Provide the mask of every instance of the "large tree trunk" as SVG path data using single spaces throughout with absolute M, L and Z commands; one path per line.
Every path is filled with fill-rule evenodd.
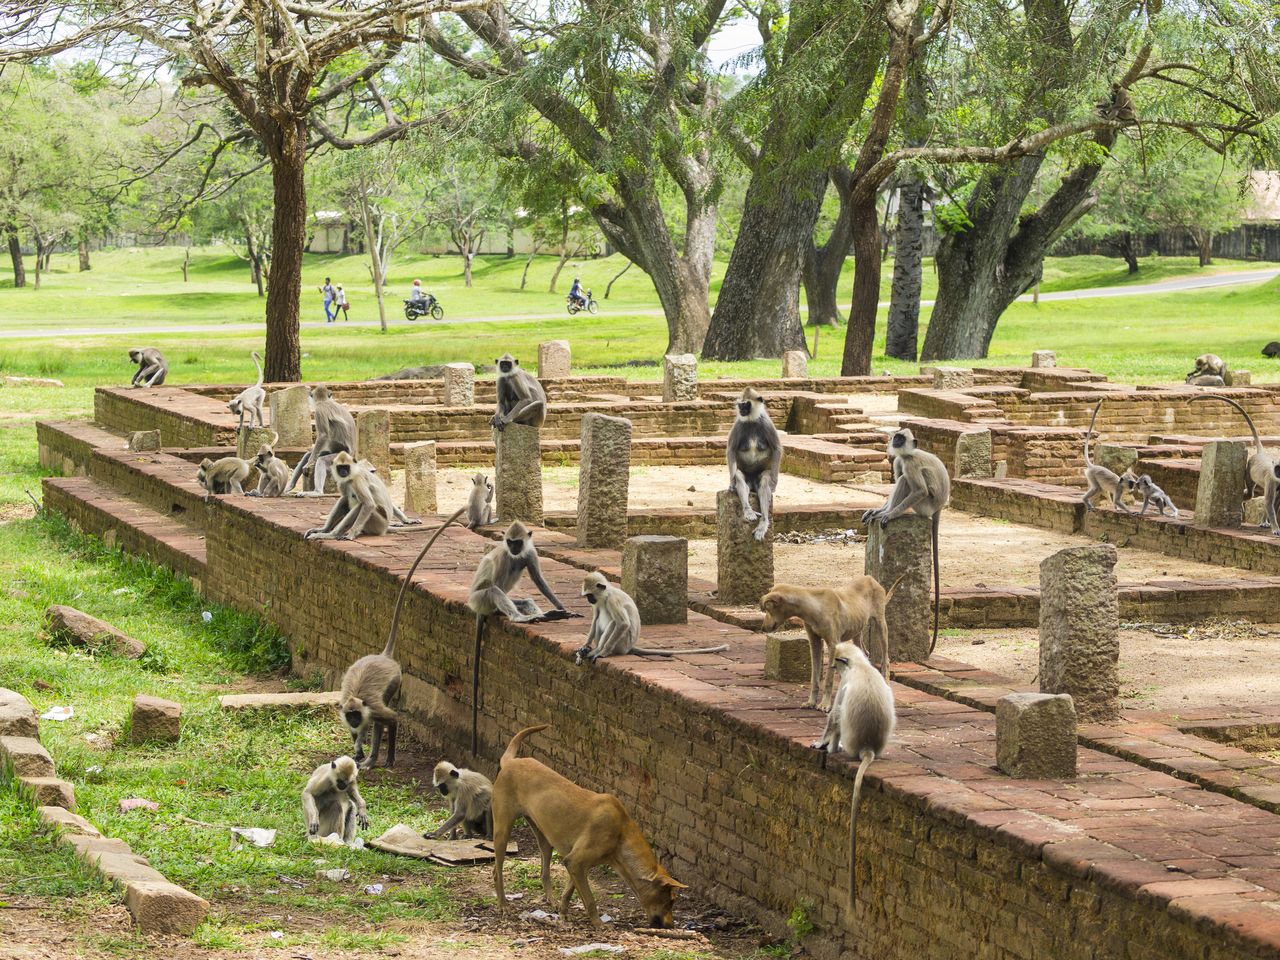
M 921 296 L 924 226 L 923 210 L 925 187 L 923 182 L 913 177 L 903 184 L 899 191 L 898 217 L 894 243 L 894 265 L 890 304 L 887 318 L 886 356 L 915 362 L 918 355 L 918 328 Z
M 870 374 L 875 332 L 875 318 L 878 310 L 881 264 L 881 234 L 874 193 L 868 198 L 856 202 L 851 209 L 852 244 L 855 266 L 849 325 L 846 334 L 841 371 L 841 376 L 865 376 Z M 855 318 L 871 316 L 871 322 L 855 322 Z
M 79 269 L 80 272 L 87 272 L 91 270 L 90 255 L 87 241 L 83 238 L 79 238 L 77 247 L 78 251 Z
M 1120 237 L 1120 245 L 1121 255 L 1125 262 L 1130 275 L 1138 273 L 1139 269 L 1137 250 L 1134 234 L 1130 231 L 1124 231 Z
M 839 199 L 839 212 L 826 242 L 820 247 L 810 239 L 805 251 L 802 272 L 810 325 L 835 325 L 844 322 L 837 305 L 837 289 L 841 273 L 851 245 L 850 207 L 851 171 L 840 165 L 831 171 L 831 183 Z
M 1199 267 L 1205 267 L 1212 264 L 1212 250 L 1213 232 L 1201 229 L 1192 230 L 1193 236 L 1197 243 L 1198 251 Z
M 268 286 L 266 305 L 266 336 L 265 379 L 270 382 L 296 382 L 301 381 L 299 319 L 302 265 L 306 239 L 306 196 L 305 173 L 306 127 L 302 121 L 281 130 L 281 142 L 272 153 L 273 201 L 271 281 Z
M 6 231 L 9 253 L 11 259 L 14 278 L 14 288 L 21 288 L 26 286 L 26 275 L 20 240 L 15 228 L 11 227 Z

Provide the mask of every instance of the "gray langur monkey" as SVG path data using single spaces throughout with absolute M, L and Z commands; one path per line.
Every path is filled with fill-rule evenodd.
M 1103 402 L 1100 398 L 1094 409 L 1085 438 L 1084 449 L 1084 474 L 1088 487 L 1082 499 L 1087 510 L 1094 511 L 1093 499 L 1100 493 L 1105 492 L 1111 499 L 1116 510 L 1127 513 L 1131 512 L 1122 500 L 1124 493 L 1137 482 L 1128 470 L 1123 478 L 1108 468 L 1092 462 L 1090 456 L 1090 441 L 1098 413 Z
M 357 827 L 368 828 L 367 808 L 356 784 L 359 771 L 356 761 L 346 755 L 327 763 L 322 764 L 314 770 L 302 791 L 301 799 L 308 836 L 321 839 L 335 833 L 339 835 L 343 843 L 349 845 L 355 840 Z
M 851 805 L 849 836 L 849 875 L 848 900 L 851 905 L 856 895 L 856 823 L 863 779 L 868 765 L 885 751 L 895 726 L 896 716 L 893 694 L 889 684 L 854 641 L 845 641 L 835 647 L 835 664 L 841 675 L 834 702 L 821 740 L 813 746 L 825 754 L 838 750 L 859 759 Z
M 265 419 L 262 405 L 266 397 L 266 392 L 263 387 L 264 377 L 259 355 L 255 350 L 251 354 L 257 369 L 258 377 L 257 382 L 253 386 L 247 387 L 227 404 L 231 412 L 243 418 L 247 414 L 250 428 L 254 427 L 256 418 L 257 426 L 265 427 Z
M 485 553 L 477 567 L 471 587 L 468 605 L 476 616 L 473 657 L 472 756 L 478 756 L 478 721 L 481 655 L 485 624 L 491 614 L 500 614 L 513 623 L 527 623 L 581 616 L 567 611 L 544 578 L 531 531 L 518 520 L 512 522 L 505 532 L 502 543 Z M 532 599 L 514 599 L 509 595 L 526 571 L 537 588 L 556 610 L 546 615 Z
M 467 528 L 474 530 L 480 527 L 494 522 L 494 511 L 491 504 L 494 496 L 494 486 L 484 474 L 478 473 L 472 478 L 472 488 L 470 492 L 466 509 L 467 515 Z
M 356 451 L 356 429 L 354 418 L 344 406 L 332 398 L 327 387 L 322 384 L 312 388 L 309 398 L 314 414 L 316 437 L 315 444 L 298 462 L 290 479 L 286 492 L 293 491 L 307 468 L 311 467 L 313 474 L 312 490 L 302 495 L 320 496 L 324 493 L 327 470 L 338 453 L 345 452 L 354 455 Z
M 586 642 L 575 654 L 575 661 L 581 663 L 584 659 L 592 663 L 602 658 L 632 654 L 644 656 L 668 656 L 723 652 L 729 645 L 691 649 L 654 649 L 637 646 L 641 627 L 640 615 L 633 598 L 620 588 L 610 583 L 600 571 L 587 574 L 583 581 L 581 595 L 593 606 L 592 621 Z
M 888 445 L 888 453 L 893 465 L 894 484 L 888 499 L 882 507 L 866 511 L 862 518 L 864 523 L 878 521 L 881 527 L 901 516 L 909 509 L 918 515 L 932 520 L 932 560 L 934 580 L 933 626 L 930 655 L 936 646 L 939 628 L 940 587 L 939 545 L 940 515 L 949 502 L 950 478 L 945 466 L 937 456 L 919 449 L 913 434 L 909 428 L 899 428 L 892 436 Z
M 131 386 L 148 388 L 162 385 L 167 375 L 168 365 L 160 351 L 152 347 L 129 349 L 128 355 L 131 362 L 137 364 L 138 368 L 131 380 Z
M 519 361 L 508 352 L 495 361 L 497 373 L 496 389 L 497 397 L 497 408 L 490 425 L 501 432 L 510 423 L 539 426 L 545 422 L 547 399 L 545 391 L 537 379 L 519 366 Z
M 399 692 L 402 678 L 401 668 L 395 658 L 395 649 L 401 612 L 408 585 L 422 560 L 445 529 L 456 521 L 463 513 L 459 509 L 436 530 L 412 564 L 403 582 L 395 605 L 387 642 L 381 654 L 371 654 L 360 658 L 349 667 L 342 679 L 338 711 L 352 738 L 355 760 L 363 767 L 376 765 L 384 730 L 388 741 L 387 766 L 394 766 L 398 723 L 398 715 L 391 705 Z M 367 765 L 364 761 L 364 742 L 371 732 L 372 736 L 371 752 Z
M 1168 509 L 1175 520 L 1179 517 L 1178 509 L 1169 496 L 1156 484 L 1150 475 L 1144 473 L 1132 482 L 1130 489 L 1136 496 L 1140 495 L 1144 499 L 1139 515 L 1145 515 L 1149 506 L 1155 506 L 1162 517 Z
M 274 447 L 280 438 L 274 432 L 270 443 L 262 444 L 251 463 L 254 470 L 258 472 L 259 478 L 256 488 L 247 494 L 252 497 L 266 497 L 273 498 L 283 496 L 290 477 L 290 471 L 286 462 L 274 454 Z
M 1260 527 L 1269 527 L 1272 535 L 1280 535 L 1280 525 L 1277 521 L 1277 499 L 1280 495 L 1280 465 L 1264 447 L 1255 425 L 1249 413 L 1238 402 L 1219 395 L 1204 395 L 1191 398 L 1191 402 L 1202 400 L 1218 400 L 1236 409 L 1246 419 L 1255 445 L 1254 453 L 1250 455 L 1247 465 L 1250 493 L 1255 486 L 1262 489 L 1264 514 Z
M 1199 379 L 1217 377 L 1222 382 L 1218 383 L 1205 382 L 1196 384 L 1207 386 L 1215 385 L 1222 386 L 1231 386 L 1231 378 L 1225 363 L 1219 356 L 1212 354 L 1203 354 L 1195 359 L 1193 370 L 1186 376 L 1186 383 L 1191 384 Z
M 393 502 L 386 486 L 367 461 L 356 462 L 349 453 L 344 451 L 337 454 L 333 461 L 333 468 L 338 480 L 339 496 L 323 526 L 307 530 L 303 538 L 310 540 L 355 539 L 367 533 L 376 536 L 385 534 L 390 528 L 422 523 L 422 521 L 408 518 Z
M 743 509 L 743 518 L 748 523 L 759 520 L 753 535 L 758 542 L 764 540 L 771 521 L 773 495 L 778 483 L 782 453 L 780 438 L 771 420 L 760 394 L 751 387 L 746 387 L 736 405 L 736 419 L 728 437 L 727 454 L 731 489 L 736 491 Z M 752 491 L 758 495 L 759 512 L 752 508 L 750 498 Z
M 447 761 L 439 761 L 433 771 L 433 786 L 450 803 L 450 817 L 437 830 L 423 834 L 424 838 L 437 839 L 448 833 L 456 841 L 460 825 L 464 838 L 493 839 L 492 795 L 493 785 L 487 777 L 475 771 L 457 767 Z
M 214 461 L 207 457 L 200 463 L 195 480 L 206 490 L 205 499 L 214 494 L 231 494 L 244 495 L 243 483 L 248 479 L 253 466 L 252 462 L 231 456 Z

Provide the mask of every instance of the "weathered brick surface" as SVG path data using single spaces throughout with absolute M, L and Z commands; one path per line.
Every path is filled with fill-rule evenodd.
M 1076 773 L 1076 715 L 1072 698 L 1066 694 L 1010 693 L 997 702 L 996 758 L 998 768 L 1012 776 L 1033 779 L 1072 779 Z
M 1040 563 L 1041 598 L 1039 640 L 1039 677 L 1042 692 L 1070 694 L 1080 717 L 1093 720 L 1114 718 L 1119 712 L 1119 619 L 1115 568 L 1118 553 L 1113 545 L 1105 544 L 1062 549 Z

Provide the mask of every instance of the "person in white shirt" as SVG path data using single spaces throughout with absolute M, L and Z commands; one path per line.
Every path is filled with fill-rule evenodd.
M 422 284 L 420 279 L 415 279 L 413 283 L 410 300 L 415 302 L 424 300 L 426 299 L 426 295 L 422 288 Z
M 339 284 L 336 288 L 335 297 L 334 315 L 341 311 L 345 321 L 349 319 L 347 298 L 343 286 Z

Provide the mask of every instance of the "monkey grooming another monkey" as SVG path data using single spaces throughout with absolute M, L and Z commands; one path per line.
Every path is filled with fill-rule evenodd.
M 544 389 L 535 377 L 519 367 L 519 361 L 508 352 L 495 361 L 497 372 L 496 390 L 497 394 L 497 409 L 490 422 L 495 429 L 501 431 L 510 423 L 539 426 L 545 422 L 547 398 Z
M 316 437 L 314 446 L 300 459 L 290 479 L 286 492 L 293 491 L 308 466 L 313 470 L 312 490 L 301 495 L 320 496 L 324 494 L 326 475 L 329 466 L 338 453 L 343 452 L 354 455 L 356 451 L 356 428 L 354 419 L 346 408 L 331 397 L 327 387 L 319 384 L 311 389 L 310 400 L 314 414 Z
M 352 737 L 356 762 L 364 767 L 376 764 L 384 729 L 388 739 L 388 766 L 394 766 L 398 716 L 390 705 L 399 692 L 402 676 L 400 667 L 394 657 L 399 621 L 407 589 L 418 566 L 444 530 L 459 518 L 463 511 L 458 510 L 436 530 L 415 559 L 404 579 L 395 605 L 387 642 L 381 654 L 371 654 L 360 658 L 348 668 L 342 680 L 338 710 Z M 364 763 L 364 741 L 371 731 L 373 736 L 369 763 Z
M 554 897 L 550 867 L 553 852 L 558 851 L 571 878 L 558 904 L 560 916 L 567 919 L 572 895 L 577 890 L 592 926 L 603 926 L 589 885 L 588 872 L 599 864 L 608 864 L 638 897 L 652 928 L 672 928 L 676 891 L 685 888 L 658 863 L 641 830 L 614 795 L 585 790 L 534 759 L 518 757 L 519 744 L 528 736 L 548 728 L 546 724 L 520 730 L 511 740 L 500 760 L 500 771 L 493 785 L 494 883 L 499 915 L 509 909 L 504 892 L 503 869 L 512 824 L 523 815 L 534 833 L 540 849 L 542 886 L 549 905 Z
M 773 495 L 778 483 L 782 453 L 780 439 L 759 393 L 747 386 L 736 405 L 736 418 L 728 439 L 727 456 L 730 478 L 730 489 L 736 490 L 743 509 L 743 518 L 748 523 L 760 519 L 753 536 L 758 541 L 763 541 L 771 522 Z M 759 514 L 750 505 L 751 492 L 758 494 Z
M 138 368 L 131 380 L 131 386 L 148 388 L 162 385 L 167 375 L 168 365 L 160 351 L 152 347 L 129 349 L 128 355 L 131 362 L 137 364 Z
M 579 664 L 585 659 L 590 662 L 607 657 L 631 654 L 646 656 L 668 656 L 722 652 L 728 649 L 728 645 L 683 650 L 645 648 L 637 646 L 641 627 L 640 615 L 634 600 L 620 588 L 611 584 L 599 571 L 588 574 L 583 581 L 581 595 L 593 605 L 592 621 L 586 643 L 575 653 L 575 659 Z
M 836 646 L 835 661 L 842 673 L 834 704 L 829 714 L 822 738 L 815 746 L 819 750 L 833 752 L 838 749 L 860 760 L 855 778 L 851 806 L 849 837 L 849 875 L 848 898 L 851 905 L 856 893 L 856 823 L 863 778 L 869 764 L 883 753 L 893 732 L 896 720 L 893 694 L 888 682 L 873 666 L 859 647 L 851 642 L 843 642 Z
M 356 761 L 349 757 L 344 756 L 318 766 L 311 775 L 302 791 L 301 799 L 308 835 L 313 838 L 321 838 L 337 833 L 344 844 L 349 845 L 355 840 L 357 827 L 368 828 L 367 809 L 356 784 L 359 771 Z
M 259 475 L 257 487 L 246 495 L 253 497 L 265 497 L 274 498 L 283 496 L 290 477 L 290 472 L 287 464 L 274 454 L 274 446 L 279 440 L 278 434 L 273 434 L 271 442 L 261 445 L 251 464 Z
M 1154 505 L 1158 510 L 1160 515 L 1164 517 L 1166 509 L 1170 510 L 1173 518 L 1177 519 L 1179 515 L 1178 509 L 1169 496 L 1157 485 L 1149 474 L 1142 474 L 1132 484 L 1131 489 L 1135 495 L 1141 495 L 1143 499 L 1140 515 L 1144 515 L 1149 505 Z
M 1248 459 L 1247 471 L 1251 486 L 1261 488 L 1264 499 L 1264 520 L 1258 527 L 1269 527 L 1272 535 L 1280 535 L 1280 525 L 1277 521 L 1277 498 L 1280 494 L 1280 471 L 1276 461 L 1264 447 L 1255 425 L 1250 415 L 1238 402 L 1217 394 L 1192 397 L 1191 402 L 1208 399 L 1221 401 L 1236 409 L 1245 419 L 1251 432 L 1255 447 L 1254 452 Z
M 249 477 L 253 463 L 233 456 L 227 456 L 216 461 L 206 458 L 199 465 L 196 480 L 206 491 L 205 499 L 214 494 L 231 494 L 244 495 L 243 484 Z
M 809 641 L 811 668 L 810 695 L 805 705 L 827 711 L 831 708 L 835 678 L 834 657 L 838 643 L 853 641 L 866 651 L 868 628 L 874 623 L 880 636 L 882 673 L 887 679 L 889 662 L 888 631 L 885 615 L 886 606 L 906 574 L 897 579 L 887 590 L 871 576 L 856 576 L 846 588 L 838 589 L 777 584 L 760 600 L 760 609 L 765 613 L 763 629 L 767 632 L 779 629 L 793 616 L 802 620 Z M 824 671 L 824 651 L 831 659 Z M 824 690 L 822 701 L 818 699 L 820 685 Z
M 435 767 L 433 773 L 433 786 L 450 802 L 451 816 L 435 832 L 424 834 L 424 838 L 439 839 L 449 832 L 454 840 L 458 839 L 458 829 L 461 824 L 464 838 L 493 838 L 493 821 L 491 808 L 493 784 L 487 777 L 475 771 L 457 767 L 446 761 L 440 761 Z
M 1104 492 L 1111 497 L 1114 506 L 1117 511 L 1132 513 L 1121 499 L 1129 485 L 1128 481 L 1104 466 L 1092 462 L 1090 458 L 1090 442 L 1097 416 L 1103 402 L 1100 398 L 1094 409 L 1084 443 L 1085 478 L 1089 487 L 1081 500 L 1089 511 L 1095 510 L 1092 500 L 1100 493 Z
M 265 420 L 263 412 L 263 403 L 266 397 L 266 392 L 263 388 L 263 371 L 258 353 L 254 351 L 251 355 L 257 369 L 258 377 L 256 384 L 246 388 L 227 404 L 232 413 L 243 417 L 247 411 L 249 418 L 250 429 L 254 426 L 255 418 L 258 426 L 265 427 Z
M 940 596 L 939 538 L 941 512 L 949 502 L 950 478 L 945 466 L 937 456 L 919 449 L 911 429 L 899 428 L 892 436 L 888 445 L 888 453 L 893 465 L 894 484 L 888 500 L 882 507 L 866 511 L 862 517 L 864 524 L 876 521 L 883 527 L 910 509 L 916 514 L 932 520 L 932 557 L 934 581 L 933 632 L 929 653 L 933 652 L 938 639 Z
M 494 512 L 491 505 L 494 495 L 494 486 L 483 473 L 477 473 L 473 478 L 467 505 L 467 528 L 475 530 L 494 521 Z

